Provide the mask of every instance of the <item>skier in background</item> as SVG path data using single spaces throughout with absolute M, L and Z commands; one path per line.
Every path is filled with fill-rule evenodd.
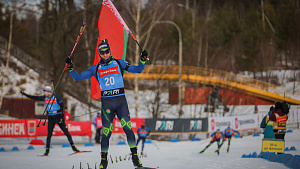
M 130 115 L 125 95 L 123 75 L 124 71 L 127 71 L 133 73 L 139 73 L 143 71 L 145 66 L 145 62 L 147 58 L 148 54 L 145 50 L 142 51 L 139 66 L 131 65 L 125 61 L 121 59 L 114 59 L 111 55 L 110 46 L 105 38 L 98 46 L 98 53 L 101 59 L 98 64 L 92 66 L 82 73 L 78 73 L 74 70 L 73 65 L 72 57 L 68 56 L 65 61 L 68 65 L 68 69 L 73 79 L 78 80 L 83 80 L 88 79 L 94 76 L 97 80 L 100 86 L 101 92 L 101 96 L 102 108 L 101 115 L 103 127 L 103 134 L 101 142 L 101 160 L 100 169 L 106 169 L 108 164 L 107 158 L 109 146 L 109 140 L 112 132 L 113 126 L 113 120 L 116 114 L 122 125 L 122 127 L 127 137 L 127 141 L 129 146 L 132 153 L 132 159 L 133 165 L 138 167 L 142 167 L 142 163 L 139 159 L 137 155 L 137 149 L 135 136 L 132 130 L 131 125 Z
M 96 130 L 95 141 L 96 143 L 100 143 L 101 133 L 102 128 L 103 128 L 101 116 L 101 113 L 97 113 L 97 117 L 94 118 L 94 123 Z
M 233 137 L 235 132 L 236 133 L 238 134 L 236 135 L 240 135 L 240 133 L 236 130 L 234 130 L 229 127 L 225 129 L 223 133 L 223 136 L 222 143 L 221 143 L 219 148 L 221 148 L 221 147 L 228 138 L 228 142 L 227 153 L 229 152 L 230 144 L 232 135 Z M 216 152 L 218 151 L 217 149 Z
M 48 132 L 46 142 L 46 150 L 44 154 L 44 156 L 48 156 L 50 150 L 50 146 L 52 134 L 55 124 L 59 124 L 58 125 L 67 137 L 70 144 L 74 152 L 79 152 L 79 149 L 76 148 L 71 136 L 66 126 L 65 120 L 64 117 L 64 106 L 63 102 L 59 96 L 54 94 L 52 98 L 50 100 L 50 98 L 52 94 L 52 89 L 50 86 L 46 86 L 43 91 L 44 91 L 44 95 L 38 96 L 29 95 L 25 93 L 25 92 L 21 90 L 20 93 L 31 99 L 40 101 L 44 101 L 46 105 L 48 104 L 47 110 L 48 116 Z M 51 108 L 52 101 L 53 103 L 52 107 Z
M 137 143 L 138 146 L 139 141 L 142 140 L 142 147 L 141 154 L 143 154 L 144 144 L 146 140 L 146 138 L 150 133 L 150 128 L 149 130 L 146 126 L 145 128 L 145 125 L 141 125 L 141 126 L 142 127 L 138 128 L 137 132 L 138 136 Z
M 275 135 L 273 129 L 273 121 L 270 121 L 269 118 L 272 113 L 274 110 L 274 106 L 271 106 L 269 111 L 267 115 L 265 116 L 264 117 L 261 122 L 260 127 L 260 128 L 264 128 L 264 138 L 269 138 L 274 139 L 275 137 Z
M 216 132 L 215 132 L 211 134 L 212 139 L 208 145 L 200 152 L 200 154 L 204 153 L 205 150 L 209 147 L 216 141 L 218 146 L 217 152 L 218 156 L 220 152 L 220 139 L 221 139 L 223 135 L 221 131 L 219 130 L 221 129 L 217 129 Z

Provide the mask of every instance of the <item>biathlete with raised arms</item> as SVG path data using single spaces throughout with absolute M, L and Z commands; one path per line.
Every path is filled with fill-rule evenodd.
M 132 153 L 132 159 L 133 165 L 138 167 L 142 167 L 142 163 L 139 159 L 137 155 L 137 149 L 135 136 L 132 130 L 130 116 L 127 102 L 126 100 L 124 88 L 123 73 L 125 71 L 132 73 L 139 73 L 143 71 L 145 66 L 145 62 L 147 58 L 148 54 L 145 50 L 142 51 L 141 56 L 140 62 L 138 66 L 132 65 L 125 61 L 121 59 L 114 59 L 111 55 L 110 47 L 107 40 L 103 40 L 98 46 L 98 53 L 101 59 L 98 64 L 92 66 L 82 73 L 78 73 L 74 70 L 72 58 L 68 56 L 65 62 L 69 64 L 68 69 L 73 79 L 78 80 L 83 80 L 88 79 L 94 76 L 97 80 L 100 86 L 101 90 L 101 103 L 102 101 L 101 115 L 103 127 L 103 136 L 101 140 L 101 160 L 100 169 L 106 169 L 108 164 L 107 158 L 109 146 L 109 141 L 113 128 L 113 120 L 116 114 L 121 123 L 123 129 L 127 137 L 127 141 L 129 146 Z

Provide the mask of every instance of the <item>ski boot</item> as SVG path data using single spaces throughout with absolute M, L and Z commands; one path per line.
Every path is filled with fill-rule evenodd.
M 76 148 L 74 144 L 71 145 L 73 151 L 76 152 L 80 152 L 80 150 Z
M 229 147 L 227 150 L 227 153 L 229 153 Z
M 107 154 L 109 153 L 101 152 L 101 163 L 99 167 L 99 169 L 106 169 L 108 164 L 107 158 Z
M 218 149 L 217 152 L 218 156 L 220 153 L 220 151 Z
M 48 156 L 50 149 L 49 147 L 46 147 L 46 152 L 45 150 L 44 156 Z
M 134 166 L 137 167 L 142 167 L 142 163 L 139 159 L 137 153 L 137 148 L 136 147 L 134 148 L 130 148 L 130 149 L 132 153 L 132 161 Z

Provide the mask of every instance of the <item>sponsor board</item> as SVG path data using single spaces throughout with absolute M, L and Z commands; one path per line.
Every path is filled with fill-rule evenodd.
M 26 133 L 25 120 L 0 120 L 0 137 L 27 137 Z
M 145 119 L 143 118 L 131 118 L 131 127 L 134 133 L 136 133 L 138 128 L 145 124 Z M 124 133 L 121 123 L 119 120 L 120 119 L 115 118 L 113 122 L 113 133 Z
M 158 132 L 183 132 L 196 132 L 207 131 L 207 118 L 199 118 L 197 119 L 146 119 L 146 125 L 153 133 Z
M 271 152 L 284 153 L 285 145 L 285 141 L 280 139 L 263 139 L 262 142 L 262 152 Z
M 225 117 L 212 117 L 208 118 L 208 131 L 211 132 L 217 130 L 217 129 L 224 130 L 228 127 L 230 127 L 235 130 L 248 129 L 256 128 L 260 126 L 259 125 L 262 119 L 261 115 L 256 114 L 254 115 L 235 116 Z
M 72 136 L 87 136 L 91 137 L 92 136 L 91 125 L 92 123 L 89 121 L 65 121 L 67 127 L 69 132 Z M 41 127 L 37 127 L 37 136 L 47 136 L 48 126 L 48 122 L 47 120 L 45 126 L 41 125 L 39 126 Z M 63 132 L 57 124 L 56 124 L 53 130 L 53 136 L 63 136 L 64 134 Z
M 23 120 L 0 120 L 0 138 L 3 137 L 7 138 L 12 137 L 30 137 L 47 136 L 47 129 L 48 123 L 47 120 L 44 127 L 44 125 L 40 125 L 40 127 L 36 127 L 39 121 L 38 119 L 27 119 L 25 124 L 25 119 L 21 119 Z M 92 135 L 91 126 L 91 122 L 67 121 L 66 120 L 66 125 L 69 131 L 72 136 L 87 136 L 91 137 Z M 53 132 L 53 136 L 60 136 L 65 135 L 57 124 L 54 128 Z

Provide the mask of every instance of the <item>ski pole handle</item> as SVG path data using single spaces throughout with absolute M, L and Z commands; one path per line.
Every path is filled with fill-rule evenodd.
M 141 51 L 145 50 L 140 46 L 140 45 L 131 31 L 130 32 L 130 33 L 133 38 L 139 47 L 140 47 Z M 147 56 L 147 59 L 152 66 L 153 66 L 153 65 L 149 58 Z

